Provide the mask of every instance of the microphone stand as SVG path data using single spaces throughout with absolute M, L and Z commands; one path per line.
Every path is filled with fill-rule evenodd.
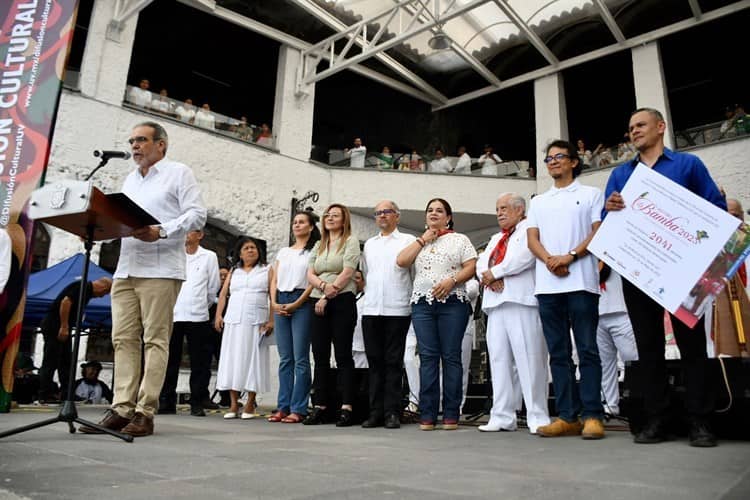
M 73 435 L 76 431 L 73 422 L 89 427 L 94 428 L 104 433 L 118 438 L 126 442 L 133 442 L 133 436 L 121 433 L 92 422 L 82 419 L 78 415 L 75 403 L 74 388 L 83 317 L 85 292 L 88 285 L 88 276 L 90 264 L 91 250 L 93 248 L 95 224 L 90 222 L 86 227 L 86 237 L 84 241 L 85 255 L 83 265 L 77 310 L 75 331 L 73 335 L 73 348 L 70 354 L 71 359 L 65 400 L 57 416 L 43 421 L 9 430 L 0 433 L 0 438 L 2 438 L 60 422 L 68 423 L 69 432 Z M 104 156 L 98 166 L 85 178 L 87 182 L 96 171 L 107 163 L 109 158 Z

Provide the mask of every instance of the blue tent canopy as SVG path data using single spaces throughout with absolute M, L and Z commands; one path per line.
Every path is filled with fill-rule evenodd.
M 83 264 L 85 258 L 84 254 L 79 253 L 49 268 L 30 275 L 24 317 L 24 326 L 35 327 L 39 325 L 57 296 L 61 293 L 66 286 L 82 278 Z M 111 327 L 111 307 L 110 294 L 102 297 L 92 298 L 85 309 L 84 326 L 89 327 Z M 104 277 L 113 277 L 110 273 L 91 262 L 89 269 L 88 281 L 92 281 Z

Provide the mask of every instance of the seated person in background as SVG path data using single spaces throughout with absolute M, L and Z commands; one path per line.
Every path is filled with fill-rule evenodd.
M 593 167 L 603 167 L 613 164 L 613 159 L 610 150 L 602 144 L 600 143 L 597 147 L 593 153 Z
M 592 164 L 592 152 L 586 149 L 584 141 L 581 139 L 577 139 L 577 145 L 578 155 L 581 160 L 584 169 L 591 168 Z
M 179 105 L 176 109 L 175 112 L 179 120 L 180 120 L 186 123 L 193 123 L 196 114 L 195 107 L 191 98 L 187 98 L 184 103 Z
M 172 101 L 168 98 L 168 94 L 166 89 L 161 89 L 158 96 L 154 97 L 151 101 L 150 108 L 156 111 L 170 116 L 174 116 L 173 105 Z
M 259 134 L 255 139 L 255 143 L 262 146 L 271 147 L 273 146 L 273 140 L 272 133 L 270 127 L 267 123 L 262 123 Z
M 451 173 L 453 169 L 449 161 L 445 158 L 443 148 L 437 148 L 435 152 L 435 158 L 430 164 L 429 171 L 437 173 Z
M 205 103 L 196 113 L 194 119 L 194 124 L 197 126 L 213 130 L 215 127 L 215 116 L 211 113 L 209 104 Z
M 235 132 L 240 139 L 248 141 L 252 138 L 252 128 L 248 125 L 247 118 L 248 117 L 242 116 L 239 123 L 236 127 Z
M 414 147 L 409 157 L 408 169 L 411 171 L 423 171 L 425 170 L 424 166 L 424 162 L 420 155 L 418 154 L 416 149 Z
M 453 172 L 457 174 L 471 174 L 471 168 L 472 162 L 471 158 L 468 153 L 465 146 L 459 146 L 457 152 L 458 159 L 455 167 Z
M 111 403 L 112 399 L 112 391 L 105 383 L 98 378 L 102 368 L 101 363 L 97 361 L 89 361 L 81 365 L 82 377 L 75 382 L 74 391 L 76 401 L 81 401 L 87 404 L 98 404 Z
M 478 160 L 478 162 L 481 166 L 480 174 L 486 176 L 498 176 L 498 164 L 503 162 L 502 160 L 498 155 L 494 154 L 492 146 L 485 143 L 483 155 Z
M 720 127 L 720 138 L 734 137 L 736 133 L 734 125 L 736 117 L 735 112 L 736 106 L 727 106 L 724 111 L 725 119 L 722 123 Z
M 12 395 L 14 400 L 19 404 L 31 404 L 37 397 L 40 385 L 40 380 L 39 375 L 34 373 L 35 368 L 29 355 L 21 352 L 19 352 L 17 357 L 14 375 L 14 382 Z
M 144 78 L 140 80 L 139 87 L 131 87 L 128 93 L 128 101 L 135 106 L 144 107 L 144 108 L 150 105 L 152 98 L 152 94 L 149 90 L 150 84 L 149 80 Z

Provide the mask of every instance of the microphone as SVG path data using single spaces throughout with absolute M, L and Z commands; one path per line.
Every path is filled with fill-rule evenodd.
M 104 150 L 102 151 L 96 150 L 92 153 L 96 157 L 101 157 L 103 161 L 114 158 L 126 160 L 130 159 L 132 153 L 120 151 L 110 151 Z

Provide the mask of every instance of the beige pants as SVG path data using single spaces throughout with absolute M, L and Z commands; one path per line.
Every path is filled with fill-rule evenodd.
M 180 280 L 159 278 L 126 278 L 114 280 L 111 292 L 112 314 L 113 323 L 112 340 L 114 348 L 114 395 L 112 407 L 121 417 L 130 418 L 136 411 L 148 416 L 153 416 L 158 407 L 158 400 L 165 376 L 169 353 L 169 344 L 172 327 L 174 306 L 182 283 Z M 141 355 L 142 351 L 144 360 L 143 367 L 143 376 L 141 380 Z

